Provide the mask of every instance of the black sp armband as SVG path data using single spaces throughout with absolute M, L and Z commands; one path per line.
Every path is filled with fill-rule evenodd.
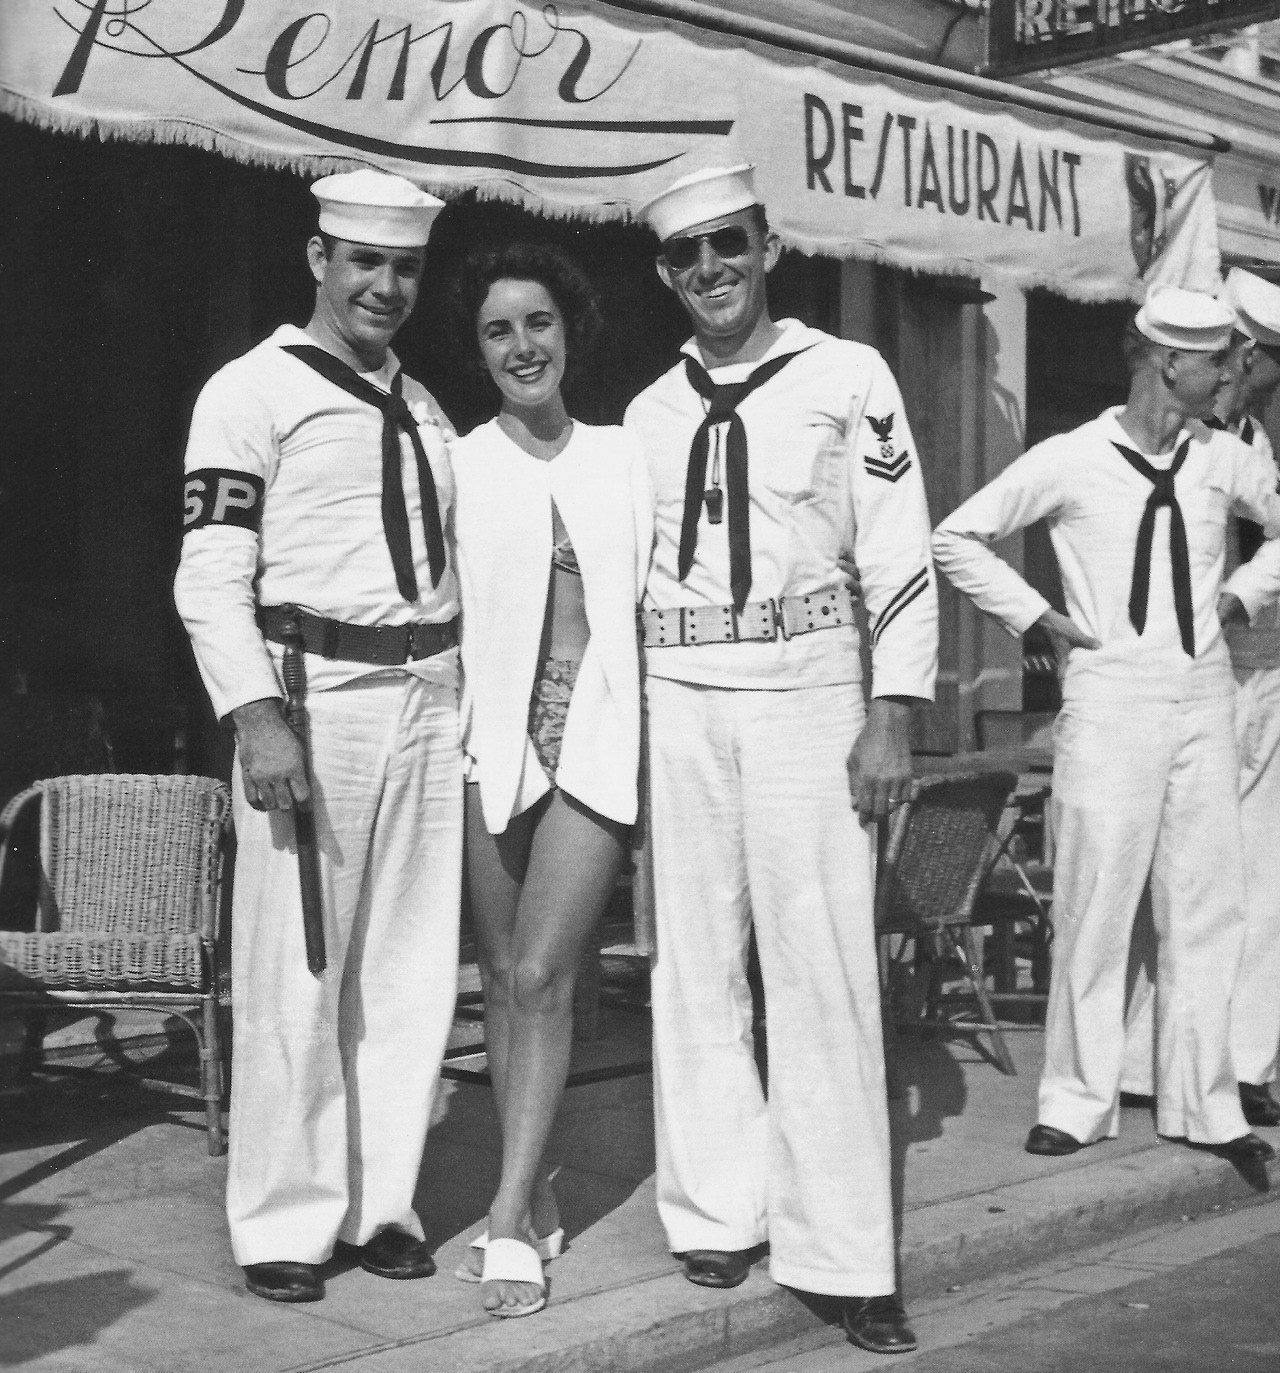
M 184 534 L 211 525 L 225 525 L 257 531 L 260 527 L 264 482 L 259 476 L 241 471 L 222 469 L 201 469 L 186 474 L 184 489 Z

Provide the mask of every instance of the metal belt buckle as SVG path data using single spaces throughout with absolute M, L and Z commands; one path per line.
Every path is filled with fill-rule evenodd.
M 777 602 L 769 602 L 773 609 L 773 617 L 776 634 L 781 636 L 784 642 L 789 641 L 792 635 L 792 631 L 787 618 L 786 598 L 780 598 Z

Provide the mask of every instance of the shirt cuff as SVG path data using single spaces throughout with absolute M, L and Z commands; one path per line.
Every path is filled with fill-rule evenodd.
M 234 686 L 220 688 L 215 694 L 212 683 L 206 679 L 206 685 L 210 690 L 211 702 L 220 721 L 225 721 L 233 711 L 241 706 L 259 700 L 268 699 L 285 700 L 285 694 L 273 670 L 269 669 L 264 672 L 253 672 L 236 681 Z
M 881 670 L 873 665 L 871 698 L 905 697 L 932 702 L 935 698 L 936 670 L 923 673 L 918 669 L 905 668 Z
M 1266 589 L 1258 586 L 1253 578 L 1242 575 L 1248 567 L 1247 563 L 1222 586 L 1219 595 L 1230 594 L 1237 598 L 1243 607 L 1250 622 L 1272 601 L 1273 597 Z
M 1020 596 L 1016 605 L 1012 606 L 1004 616 L 998 617 L 999 621 L 1012 636 L 1019 638 L 1048 611 L 1052 608 L 1051 604 L 1039 593 L 1028 587 L 1024 596 Z

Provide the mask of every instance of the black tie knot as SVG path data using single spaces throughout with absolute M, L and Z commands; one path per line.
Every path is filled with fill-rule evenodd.
M 744 394 L 750 388 L 744 383 L 730 385 L 714 385 L 708 398 L 709 404 L 706 422 L 712 425 L 724 422 L 732 418 Z
M 401 395 L 392 394 L 387 396 L 383 404 L 383 412 L 385 416 L 398 426 L 405 429 L 416 428 L 416 421 L 407 403 Z
M 1176 497 L 1174 479 L 1175 473 L 1171 470 L 1159 471 L 1153 482 L 1153 489 L 1149 499 L 1154 507 L 1171 507 L 1175 502 Z

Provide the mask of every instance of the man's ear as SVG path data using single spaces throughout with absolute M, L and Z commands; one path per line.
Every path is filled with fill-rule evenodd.
M 1160 367 L 1160 376 L 1166 387 L 1173 389 L 1180 370 L 1181 353 L 1175 349 L 1164 347 L 1162 351 L 1162 357 Z
M 670 290 L 674 290 L 672 270 L 666 261 L 664 257 L 657 257 L 655 265 L 657 274 L 665 286 Z
M 779 261 L 782 248 L 781 240 L 775 232 L 770 230 L 766 238 L 763 255 L 764 263 L 764 268 L 767 273 L 772 271 Z
M 327 265 L 327 255 L 323 241 L 318 234 L 310 239 L 307 244 L 307 253 L 308 263 L 313 277 L 317 285 L 322 282 Z

